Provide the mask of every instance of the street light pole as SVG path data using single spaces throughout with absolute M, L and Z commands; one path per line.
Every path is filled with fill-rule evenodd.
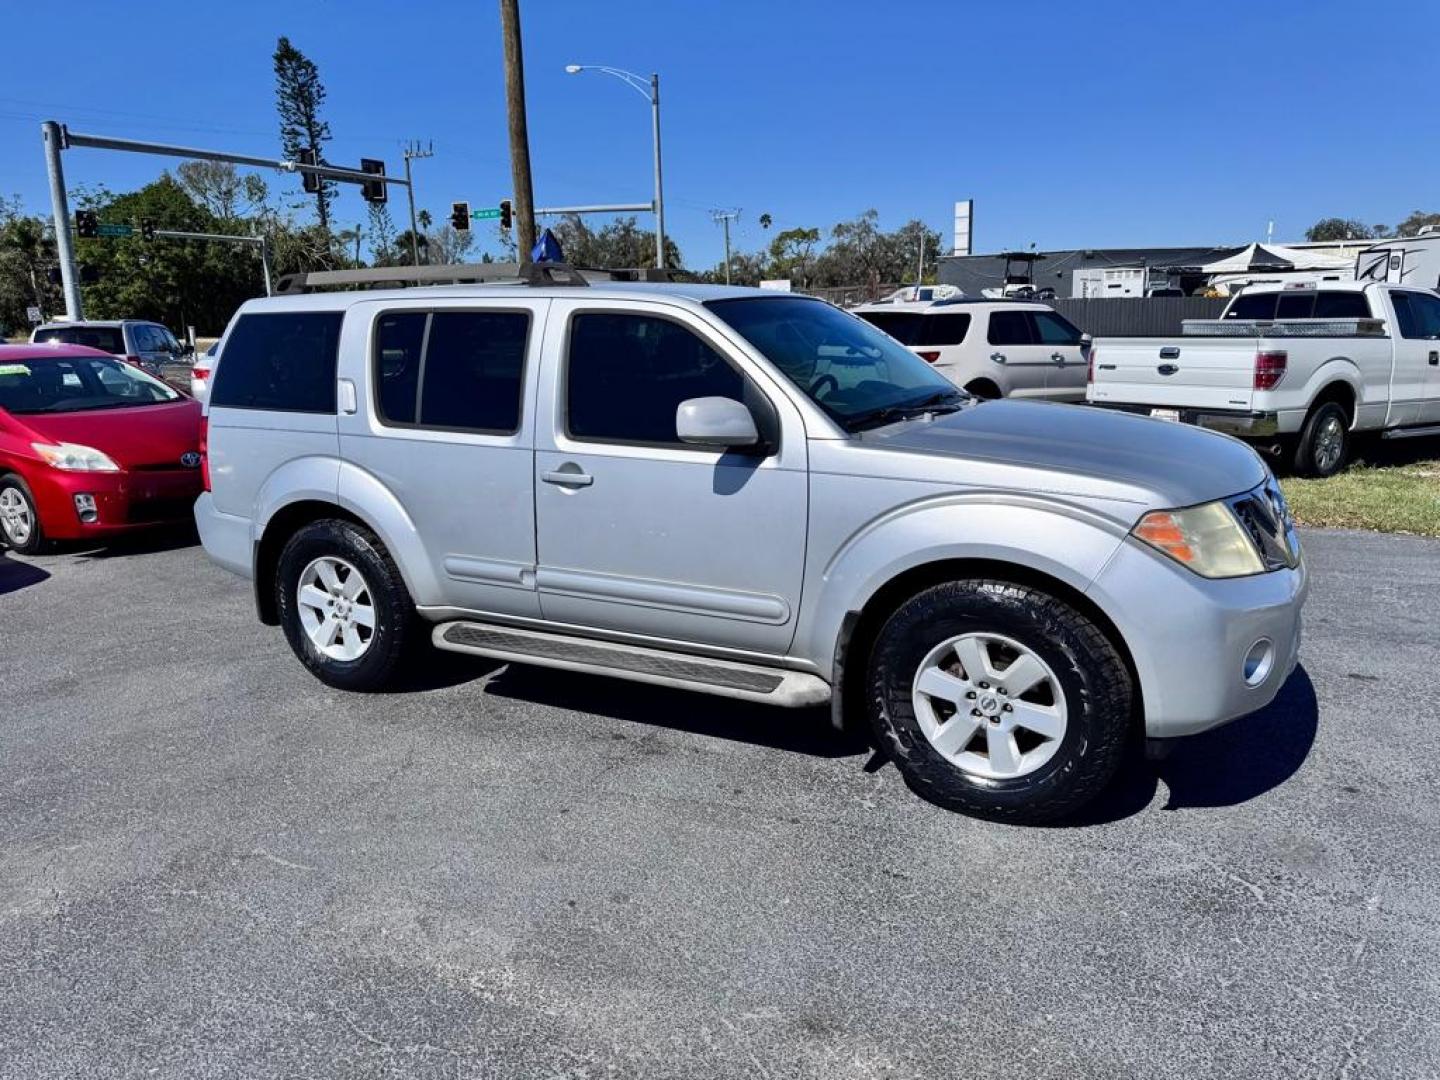
M 54 226 L 54 231 L 67 317 L 71 320 L 83 320 L 83 311 L 70 224 L 68 205 L 60 153 L 65 147 L 65 137 L 60 124 L 48 120 L 42 126 Z
M 656 216 L 656 267 L 665 269 L 665 240 L 660 115 L 659 74 L 652 74 L 648 80 L 629 71 L 605 66 L 570 64 L 565 69 L 568 74 L 575 74 L 589 70 L 596 71 L 616 77 L 646 97 L 651 104 L 655 191 L 652 209 Z

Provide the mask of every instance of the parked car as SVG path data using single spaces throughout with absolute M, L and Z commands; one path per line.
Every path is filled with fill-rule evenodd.
M 978 401 L 872 325 L 814 298 L 715 285 L 616 284 L 601 286 L 471 286 L 301 295 L 246 302 L 230 325 L 207 405 L 207 485 L 194 510 L 206 552 L 253 583 L 260 619 L 281 626 L 300 662 L 331 687 L 374 691 L 393 680 L 409 647 L 427 638 L 441 649 L 613 676 L 793 707 L 829 702 L 838 723 L 864 720 L 912 785 L 940 804 L 1002 818 L 1040 820 L 1068 813 L 1105 786 L 1140 728 L 1156 739 L 1204 730 L 1268 704 L 1296 663 L 1306 572 L 1284 500 L 1259 455 L 1241 443 L 1188 427 L 1036 401 Z
M 199 442 L 201 405 L 153 377 L 103 351 L 71 345 L 0 346 L 0 539 L 20 553 L 36 553 L 53 539 L 101 539 L 152 525 L 187 521 L 201 488 Z
M 202 402 L 205 398 L 209 382 L 215 364 L 217 360 L 220 341 L 216 339 L 200 357 L 196 358 L 192 366 L 190 388 L 191 396 Z
M 886 332 L 931 364 L 953 383 L 981 398 L 1030 397 L 1079 402 L 1085 397 L 1088 339 L 1079 329 L 1044 303 L 952 299 L 928 303 L 897 303 L 859 306 L 852 312 Z
M 1373 432 L 1387 438 L 1440 434 L 1440 296 L 1429 290 L 1381 283 L 1324 281 L 1249 287 L 1230 301 L 1219 320 L 1189 320 L 1180 337 L 1099 339 L 1092 352 L 1093 378 L 1087 395 L 1093 404 L 1196 424 L 1254 441 L 1282 456 L 1302 475 L 1329 476 L 1345 468 L 1355 433 Z
M 165 365 L 179 364 L 194 352 L 192 347 L 181 344 L 169 330 L 161 324 L 140 320 L 86 321 L 55 322 L 39 325 L 32 332 L 30 341 L 35 344 L 52 342 L 98 349 L 118 357 L 158 377 L 163 377 Z

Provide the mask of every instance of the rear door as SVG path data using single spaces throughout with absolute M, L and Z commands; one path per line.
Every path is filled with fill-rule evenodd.
M 1082 332 L 1065 318 L 1054 311 L 1034 310 L 1029 313 L 1033 323 L 1035 337 L 1050 364 L 1047 370 L 1046 384 L 1047 396 L 1060 400 L 1077 401 L 1084 399 L 1086 382 L 1086 360 L 1081 347 Z
M 987 328 L 988 358 L 994 366 L 996 379 L 1006 396 L 1025 397 L 1044 397 L 1048 395 L 1048 381 L 1052 364 L 1046 348 L 1037 341 L 1035 327 L 1029 311 L 1017 306 L 1015 309 L 998 308 L 991 311 Z
M 549 300 L 526 297 L 519 290 L 502 301 L 441 304 L 412 301 L 367 304 L 351 310 L 362 334 L 347 337 L 346 358 L 365 353 L 364 394 L 353 413 L 342 413 L 339 426 L 342 457 L 378 479 L 402 506 L 422 546 L 447 607 L 536 618 L 533 465 L 533 386 Z M 222 371 L 230 361 L 228 341 Z
M 1392 394 L 1391 424 L 1398 425 L 1440 421 L 1440 299 L 1422 292 L 1390 290 L 1389 297 L 1396 314 L 1396 332 L 1392 337 L 1395 352 L 1394 369 L 1391 382 Z

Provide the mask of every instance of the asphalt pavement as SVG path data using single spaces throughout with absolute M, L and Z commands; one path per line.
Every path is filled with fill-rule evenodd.
M 1044 829 L 999 826 L 946 813 L 911 794 L 894 769 L 830 731 L 823 711 L 794 713 L 565 673 L 437 657 L 400 693 L 359 697 L 324 688 L 293 659 L 279 631 L 255 622 L 248 587 L 181 543 L 24 559 L 0 555 L 0 1077 L 969 1077 L 1440 1077 L 1440 617 L 1440 541 L 1316 531 L 1304 537 L 1314 577 L 1300 669 L 1272 708 L 1187 742 L 1158 767 L 1137 761 L 1084 822 Z

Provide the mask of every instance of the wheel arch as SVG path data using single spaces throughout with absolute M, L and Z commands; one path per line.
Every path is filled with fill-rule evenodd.
M 1031 565 L 1001 558 L 960 556 L 936 559 L 907 568 L 882 583 L 859 608 L 847 613 L 837 636 L 833 669 L 832 724 L 841 729 L 858 718 L 863 704 L 865 668 L 864 660 L 886 619 L 909 599 L 933 585 L 956 580 L 996 580 L 1037 589 L 1064 601 L 1095 624 L 1115 648 L 1135 685 L 1136 720 L 1142 715 L 1143 687 L 1133 653 L 1113 616 L 1075 584 Z

